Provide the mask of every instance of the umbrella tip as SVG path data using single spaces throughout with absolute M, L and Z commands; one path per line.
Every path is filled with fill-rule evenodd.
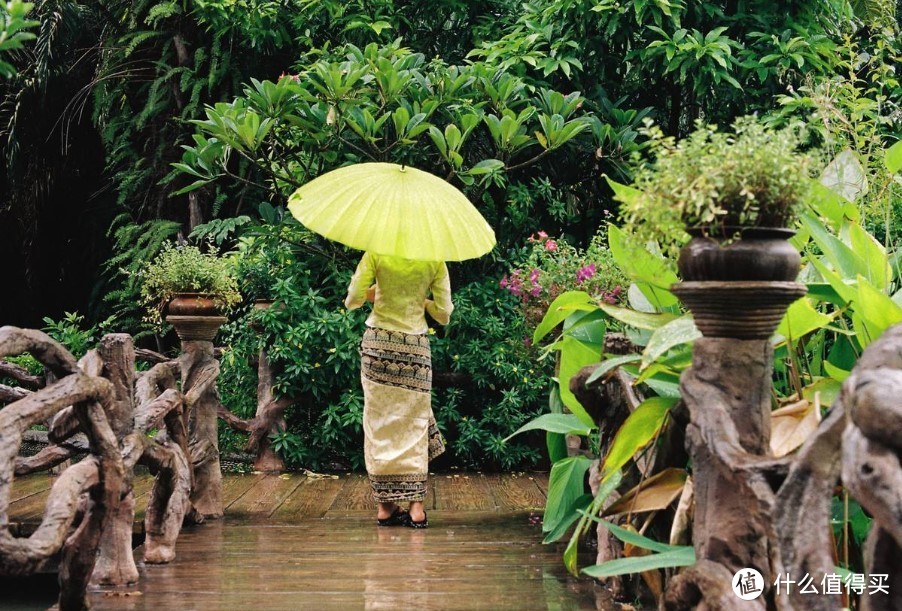
M 406 170 L 406 165 L 402 164 L 400 166 L 400 170 L 401 172 L 405 172 Z

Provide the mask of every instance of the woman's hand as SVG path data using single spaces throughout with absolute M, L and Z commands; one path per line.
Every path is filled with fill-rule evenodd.
M 366 296 L 366 300 L 370 302 L 374 303 L 375 300 L 376 286 L 375 284 L 373 285 L 367 289 Z

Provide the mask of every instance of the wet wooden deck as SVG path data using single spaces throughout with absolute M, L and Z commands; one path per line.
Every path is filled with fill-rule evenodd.
M 90 598 L 94 609 L 170 609 L 223 610 L 253 607 L 257 611 L 289 609 L 597 609 L 597 589 L 591 580 L 568 578 L 561 562 L 562 547 L 543 545 L 538 517 L 544 504 L 548 476 L 536 473 L 491 475 L 471 474 L 438 474 L 430 478 L 429 529 L 380 528 L 375 525 L 375 510 L 365 476 L 309 477 L 300 474 L 272 475 L 229 475 L 224 480 L 225 519 L 185 528 L 179 538 L 176 561 L 166 566 L 139 565 L 141 580 L 135 587 L 117 591 L 95 591 Z M 10 521 L 24 533 L 39 519 L 51 479 L 44 476 L 16 480 Z M 147 476 L 135 481 L 140 519 L 151 482 Z

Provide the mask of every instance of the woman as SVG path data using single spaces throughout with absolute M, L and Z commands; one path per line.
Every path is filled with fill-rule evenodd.
M 423 505 L 425 497 L 428 461 L 444 451 L 444 444 L 435 422 L 431 407 L 431 356 L 425 312 L 442 325 L 447 324 L 453 309 L 448 271 L 444 262 L 415 261 L 365 252 L 349 285 L 345 306 L 349 309 L 359 308 L 367 299 L 374 303 L 361 344 L 361 381 L 364 393 L 364 447 L 366 467 L 378 506 L 377 523 L 381 526 L 405 525 L 416 528 L 427 528 L 428 520 Z M 399 504 L 410 503 L 405 512 Z

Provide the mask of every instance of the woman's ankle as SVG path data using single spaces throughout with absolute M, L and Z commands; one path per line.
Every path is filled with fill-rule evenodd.
M 425 511 L 423 502 L 411 502 L 410 506 L 408 511 L 413 521 L 420 522 L 425 518 Z

